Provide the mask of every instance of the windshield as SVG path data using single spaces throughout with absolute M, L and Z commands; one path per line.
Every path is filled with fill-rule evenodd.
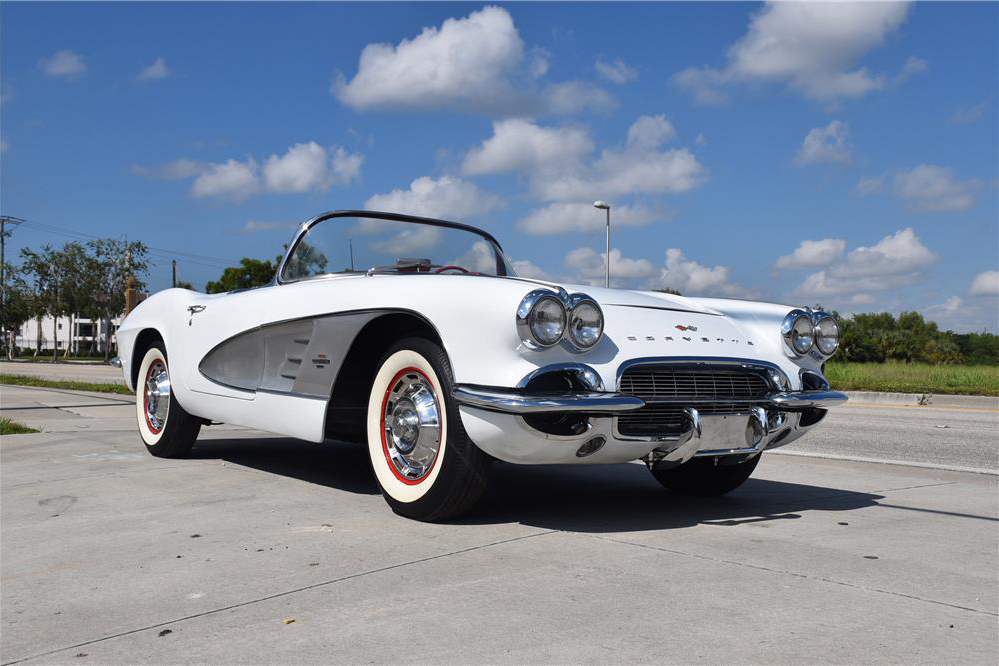
M 469 228 L 457 228 L 429 221 L 388 219 L 359 216 L 334 216 L 315 223 L 297 241 L 286 260 L 281 277 L 282 281 L 295 281 L 323 275 L 350 273 L 379 272 L 430 274 L 439 273 L 490 275 L 515 275 L 500 249 L 492 239 Z

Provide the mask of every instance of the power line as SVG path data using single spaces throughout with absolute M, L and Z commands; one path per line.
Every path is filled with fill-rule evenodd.
M 184 259 L 188 262 L 210 267 L 224 267 L 238 265 L 239 261 L 190 253 L 148 245 L 146 245 L 152 255 L 167 259 L 178 257 Z M 83 240 L 100 240 L 101 237 L 83 232 L 67 229 L 46 223 L 31 221 L 22 221 L 24 226 L 36 230 Z

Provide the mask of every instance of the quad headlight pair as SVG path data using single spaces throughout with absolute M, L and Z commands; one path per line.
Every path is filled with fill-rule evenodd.
M 564 290 L 554 291 L 546 289 L 537 289 L 527 294 L 519 304 L 516 314 L 516 326 L 521 340 L 528 348 L 535 349 L 550 348 L 565 339 L 576 351 L 585 351 L 594 347 L 602 337 L 604 321 L 601 309 L 592 297 L 579 293 L 569 294 Z
M 824 357 L 830 357 L 839 347 L 839 328 L 834 318 L 830 315 L 824 312 L 807 309 L 796 309 L 787 314 L 782 324 L 782 335 L 788 350 L 796 357 L 804 356 L 814 349 L 818 354 Z

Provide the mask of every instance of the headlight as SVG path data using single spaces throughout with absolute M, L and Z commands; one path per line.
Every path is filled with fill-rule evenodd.
M 785 318 L 782 325 L 782 335 L 789 349 L 795 354 L 802 356 L 808 353 L 813 347 L 815 335 L 814 326 L 810 317 L 805 311 L 796 309 L 791 311 Z
M 524 297 L 518 308 L 516 318 L 517 326 L 520 337 L 524 344 L 530 348 L 546 348 L 555 345 L 562 339 L 566 326 L 566 309 L 558 295 L 548 290 L 540 289 L 531 292 Z
M 597 303 L 582 294 L 574 294 L 570 299 L 572 306 L 569 312 L 567 334 L 571 343 L 581 350 L 590 349 L 598 343 L 602 335 L 603 329 L 603 315 Z
M 815 327 L 815 344 L 820 353 L 826 356 L 831 356 L 837 349 L 839 345 L 839 328 L 832 316 L 827 315 L 820 318 Z

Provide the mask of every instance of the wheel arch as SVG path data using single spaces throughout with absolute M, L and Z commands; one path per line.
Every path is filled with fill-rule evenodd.
M 442 338 L 436 328 L 425 316 L 412 311 L 400 310 L 387 312 L 371 320 L 358 331 L 340 367 L 331 392 L 325 425 L 325 437 L 363 442 L 366 438 L 365 423 L 369 389 L 378 369 L 379 362 L 387 349 L 398 340 L 408 337 L 423 337 L 439 345 L 447 352 Z
M 156 328 L 144 328 L 138 333 L 132 346 L 131 361 L 130 365 L 131 383 L 133 387 L 137 386 L 139 367 L 143 358 L 148 350 L 157 341 L 165 343 L 163 336 Z

